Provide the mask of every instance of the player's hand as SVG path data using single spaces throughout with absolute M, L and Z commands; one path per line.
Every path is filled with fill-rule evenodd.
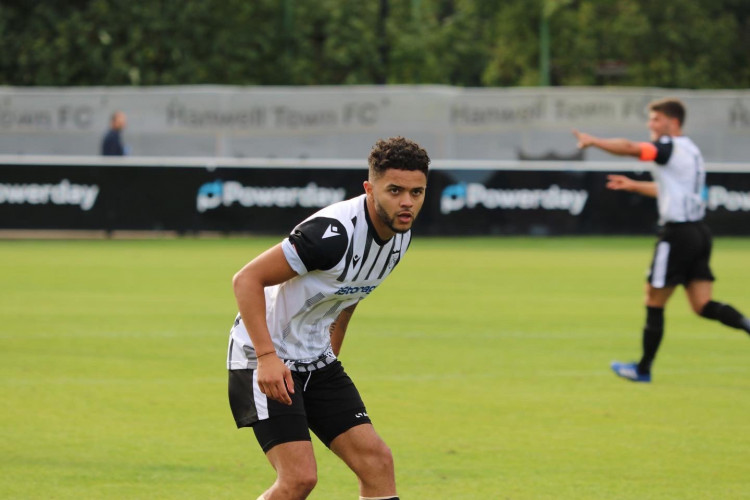
M 634 181 L 626 176 L 612 174 L 607 176 L 607 182 L 606 187 L 607 189 L 616 190 L 632 191 L 633 187 Z
M 294 384 L 290 370 L 276 354 L 270 354 L 259 358 L 257 370 L 258 378 L 258 384 L 262 393 L 275 400 L 287 405 L 291 405 L 292 401 L 289 394 L 294 392 Z
M 595 139 L 592 135 L 578 131 L 577 129 L 573 129 L 572 132 L 576 136 L 577 142 L 577 146 L 579 149 L 583 149 L 592 145 L 593 145 Z

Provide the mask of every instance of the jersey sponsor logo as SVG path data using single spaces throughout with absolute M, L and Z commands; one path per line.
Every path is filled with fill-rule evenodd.
M 0 183 L 0 204 L 18 204 L 41 205 L 70 205 L 77 206 L 83 211 L 88 211 L 93 207 L 97 199 L 100 189 L 98 185 L 87 185 L 73 184 L 67 179 L 63 179 L 57 184 L 39 184 L 35 183 L 23 184 L 10 184 Z
M 322 239 L 330 238 L 331 237 L 340 236 L 341 234 L 338 227 L 331 224 L 329 224 L 324 233 L 322 237 Z
M 564 210 L 575 216 L 579 215 L 585 207 L 589 195 L 586 190 L 575 190 L 563 189 L 556 185 L 552 185 L 546 189 L 498 189 L 490 188 L 478 183 L 461 183 L 447 186 L 442 192 L 440 207 L 442 215 L 465 209 L 472 209 L 482 206 L 487 209 L 528 210 Z
M 723 208 L 730 212 L 743 211 L 750 211 L 750 192 L 731 191 L 722 186 L 709 186 L 707 192 L 707 205 L 710 210 L 715 210 Z
M 348 295 L 360 293 L 366 295 L 371 293 L 378 285 L 374 285 L 372 286 L 359 286 L 361 287 L 353 286 L 348 286 L 340 287 L 335 293 L 335 295 Z
M 346 192 L 344 188 L 332 188 L 322 187 L 312 182 L 303 187 L 245 186 L 236 181 L 224 181 L 219 180 L 201 185 L 198 190 L 196 200 L 196 209 L 201 213 L 223 206 L 227 207 L 238 204 L 244 207 L 282 207 L 286 208 L 303 207 L 316 207 L 321 208 L 345 199 Z

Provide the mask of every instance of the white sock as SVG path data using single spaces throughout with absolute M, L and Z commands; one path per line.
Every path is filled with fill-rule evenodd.
M 364 497 L 360 496 L 358 500 L 398 500 L 398 496 L 391 496 L 371 497 Z

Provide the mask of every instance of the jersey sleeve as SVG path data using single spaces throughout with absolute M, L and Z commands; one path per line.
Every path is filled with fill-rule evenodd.
M 663 136 L 658 140 L 654 142 L 645 142 L 639 143 L 640 149 L 640 154 L 639 159 L 642 161 L 653 161 L 659 165 L 666 165 L 666 164 L 671 156 L 673 148 L 673 142 L 671 137 L 667 136 Z
M 661 165 L 666 165 L 670 158 L 673 150 L 673 142 L 671 137 L 667 136 L 663 136 L 656 141 L 652 143 L 656 150 L 656 154 L 653 160 L 656 164 Z
M 345 255 L 349 240 L 346 229 L 342 223 L 336 219 L 324 217 L 316 217 L 303 222 L 294 229 L 281 246 L 290 265 L 299 275 L 315 270 L 328 270 L 334 267 Z

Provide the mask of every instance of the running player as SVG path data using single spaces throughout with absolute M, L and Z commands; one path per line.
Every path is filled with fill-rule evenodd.
M 277 474 L 276 480 L 258 499 L 305 499 L 317 483 L 317 471 L 309 430 L 347 464 L 358 477 L 360 499 L 397 499 L 393 460 L 390 449 L 375 432 L 360 394 L 337 358 L 352 314 L 359 302 L 373 292 L 402 259 L 411 242 L 411 227 L 423 204 L 430 158 L 417 143 L 401 137 L 378 141 L 368 156 L 369 174 L 361 196 L 326 207 L 299 224 L 285 240 L 253 259 L 234 276 L 233 285 L 239 311 L 230 334 L 228 357 L 230 406 L 238 427 L 252 427 L 260 445 Z
M 750 321 L 730 305 L 712 300 L 712 284 L 714 278 L 709 265 L 712 246 L 712 235 L 703 220 L 705 212 L 705 169 L 701 152 L 692 140 L 681 133 L 687 111 L 681 101 L 674 99 L 663 99 L 650 103 L 648 125 L 652 142 L 636 142 L 619 138 L 601 138 L 574 130 L 579 148 L 596 147 L 612 154 L 636 157 L 643 161 L 654 161 L 657 166 L 654 171 L 655 182 L 634 180 L 622 175 L 608 175 L 607 189 L 626 191 L 657 198 L 661 229 L 655 250 L 646 287 L 646 321 L 643 331 L 643 355 L 638 363 L 613 362 L 611 368 L 619 376 L 635 382 L 650 382 L 652 365 L 663 336 L 664 326 L 664 308 L 677 285 L 683 285 L 693 311 L 701 316 L 750 333 Z

